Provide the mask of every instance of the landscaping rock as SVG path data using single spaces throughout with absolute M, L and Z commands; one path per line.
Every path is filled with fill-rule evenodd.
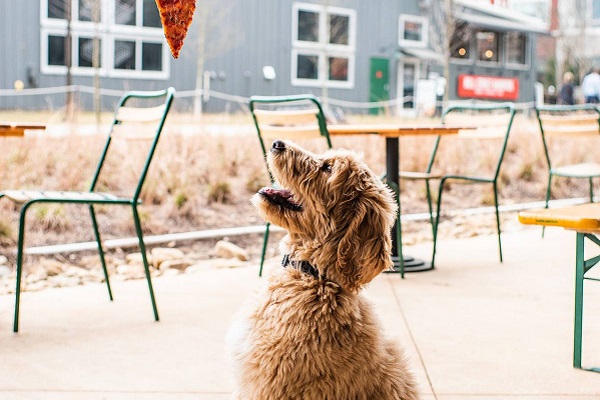
M 185 253 L 181 250 L 176 248 L 152 248 L 151 252 L 154 268 L 161 268 L 161 264 L 166 261 L 177 260 L 183 259 L 185 257 Z
M 227 241 L 222 240 L 217 242 L 215 246 L 214 251 L 217 257 L 226 258 L 236 258 L 242 261 L 248 261 L 250 257 L 249 256 L 247 251 L 232 243 Z

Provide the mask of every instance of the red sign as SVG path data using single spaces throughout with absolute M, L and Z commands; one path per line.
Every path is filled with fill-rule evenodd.
M 517 78 L 512 78 L 488 76 L 470 75 L 462 74 L 458 76 L 458 96 L 465 98 L 481 98 L 490 99 L 517 100 L 519 93 L 519 82 Z

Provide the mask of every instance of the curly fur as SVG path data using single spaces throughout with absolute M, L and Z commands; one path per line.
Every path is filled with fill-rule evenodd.
M 391 231 L 396 215 L 396 204 L 390 191 L 353 152 L 342 150 L 333 150 L 321 155 L 312 154 L 289 142 L 276 141 L 268 157 L 269 168 L 280 185 L 293 193 L 293 201 L 301 205 L 303 210 L 294 210 L 272 202 L 259 193 L 253 197 L 253 203 L 267 221 L 285 228 L 289 232 L 282 243 L 291 259 L 308 261 L 319 271 L 319 278 L 292 268 L 277 268 L 271 276 L 265 292 L 235 320 L 230 335 L 231 351 L 236 371 L 236 390 L 233 398 L 241 400 L 321 399 L 334 400 L 412 400 L 418 398 L 416 385 L 400 350 L 395 343 L 384 338 L 371 306 L 359 293 L 361 288 L 384 270 L 391 267 Z

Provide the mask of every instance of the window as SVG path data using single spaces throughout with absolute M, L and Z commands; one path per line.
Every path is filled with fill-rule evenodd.
M 293 7 L 292 40 L 292 84 L 296 86 L 324 86 L 342 88 L 352 88 L 354 84 L 355 35 L 356 15 L 355 10 L 332 7 L 326 7 L 313 4 L 295 3 Z
M 527 42 L 525 34 L 516 32 L 508 32 L 505 34 L 506 50 L 506 63 L 509 64 L 526 65 L 526 44 Z
M 169 51 L 165 41 L 159 14 L 154 0 L 105 0 L 97 2 L 93 0 L 40 0 L 41 8 L 41 69 L 43 74 L 66 74 L 66 62 L 70 51 L 72 71 L 73 75 L 91 75 L 95 72 L 93 68 L 94 48 L 94 35 L 98 37 L 97 46 L 101 76 L 150 79 L 167 79 L 169 75 Z M 71 30 L 71 46 L 66 48 L 67 20 L 69 13 L 72 17 Z M 101 8 L 94 10 L 94 4 L 99 4 Z
M 470 47 L 471 38 L 472 34 L 472 29 L 465 23 L 456 24 L 456 25 L 453 31 L 453 35 L 450 42 L 450 56 L 455 59 L 469 60 L 471 56 Z
M 408 46 L 426 47 L 428 43 L 428 21 L 425 17 L 410 15 L 400 15 L 399 20 L 399 44 L 401 47 Z
M 591 18 L 592 21 L 597 24 L 600 23 L 600 0 L 591 0 L 590 8 Z
M 498 35 L 496 32 L 488 31 L 480 31 L 476 33 L 477 50 L 478 60 L 488 62 L 498 62 Z

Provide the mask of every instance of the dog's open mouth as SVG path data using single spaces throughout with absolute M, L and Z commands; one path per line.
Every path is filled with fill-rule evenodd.
M 261 196 L 271 203 L 285 208 L 294 211 L 302 211 L 303 209 L 302 205 L 294 201 L 294 196 L 292 192 L 286 189 L 278 189 L 270 187 L 265 187 L 257 191 Z

